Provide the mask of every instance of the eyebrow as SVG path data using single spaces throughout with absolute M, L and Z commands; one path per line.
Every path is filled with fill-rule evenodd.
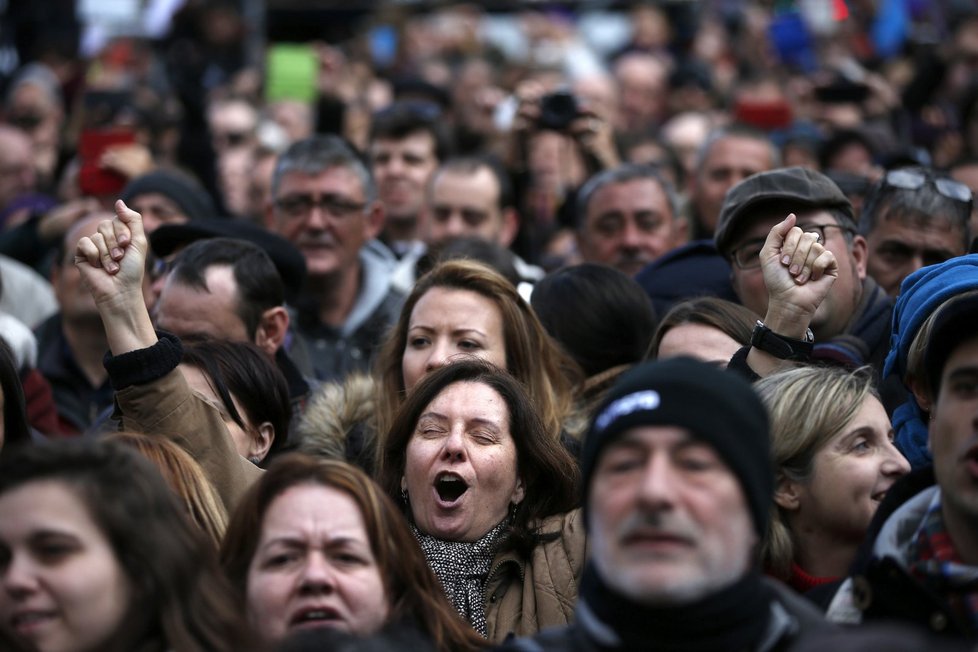
M 480 335 L 485 336 L 484 332 L 475 328 L 458 328 L 449 332 L 452 334 L 474 333 Z M 408 331 L 417 329 L 425 331 L 436 331 L 434 327 L 422 324 L 410 325 Z
M 309 540 L 292 536 L 279 536 L 271 539 L 261 546 L 260 551 L 264 551 L 277 545 L 292 549 L 295 548 L 305 548 L 309 546 Z M 326 545 L 331 548 L 352 544 L 363 545 L 367 543 L 356 538 L 347 536 L 342 536 L 335 538 L 330 538 L 326 541 Z

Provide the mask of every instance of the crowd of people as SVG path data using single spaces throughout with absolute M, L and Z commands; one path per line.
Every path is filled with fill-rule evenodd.
M 969 2 L 666 2 L 499 4 L 407 2 L 370 8 L 291 8 L 296 43 L 278 36 L 289 8 L 268 5 L 268 43 L 256 59 L 253 19 L 244 3 L 152 3 L 142 24 L 113 32 L 71 3 L 0 3 L 0 648 L 13 652 L 427 650 L 966 650 L 978 644 L 978 109 L 978 10 Z

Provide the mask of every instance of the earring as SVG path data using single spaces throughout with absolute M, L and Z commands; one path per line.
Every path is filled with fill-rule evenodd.
M 514 520 L 515 521 L 518 508 L 519 508 L 519 503 L 512 503 L 512 507 L 510 511 L 510 520 L 511 524 Z
M 260 463 L 261 459 L 256 455 L 254 455 L 248 458 L 250 462 L 257 466 Z

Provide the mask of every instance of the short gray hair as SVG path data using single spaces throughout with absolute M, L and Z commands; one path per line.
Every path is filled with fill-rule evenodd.
M 309 175 L 315 175 L 332 168 L 343 167 L 354 173 L 360 180 L 366 201 L 371 202 L 377 199 L 377 189 L 369 168 L 355 149 L 340 137 L 332 135 L 316 135 L 293 143 L 278 157 L 273 174 L 271 188 L 272 198 L 276 196 L 284 175 L 290 172 L 298 172 Z
M 605 186 L 624 183 L 635 180 L 649 179 L 657 183 L 666 195 L 673 219 L 681 218 L 679 197 L 671 183 L 662 176 L 653 165 L 627 163 L 598 173 L 590 177 L 579 189 L 576 204 L 576 222 L 578 228 L 582 228 L 585 223 L 588 206 L 594 194 Z

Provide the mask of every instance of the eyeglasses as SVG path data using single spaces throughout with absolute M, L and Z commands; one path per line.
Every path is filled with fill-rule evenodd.
M 311 214 L 312 210 L 317 207 L 325 214 L 337 219 L 342 220 L 349 218 L 365 209 L 367 203 L 359 203 L 333 195 L 327 194 L 317 199 L 309 195 L 292 195 L 276 200 L 275 204 L 283 214 L 290 218 L 296 219 L 306 217 Z
M 731 256 L 734 263 L 740 270 L 749 270 L 759 268 L 761 264 L 760 253 L 767 238 L 758 238 L 744 243 L 733 251 Z M 827 242 L 827 229 L 837 229 L 848 236 L 856 232 L 852 228 L 837 224 L 797 224 L 796 226 L 806 233 L 814 233 L 818 235 L 818 242 L 823 243 Z
M 912 169 L 898 169 L 887 172 L 883 179 L 884 184 L 893 187 L 908 190 L 919 190 L 929 179 L 933 183 L 938 192 L 945 197 L 957 201 L 968 204 L 972 203 L 972 190 L 967 186 L 954 180 L 943 177 L 933 177 L 923 172 Z

